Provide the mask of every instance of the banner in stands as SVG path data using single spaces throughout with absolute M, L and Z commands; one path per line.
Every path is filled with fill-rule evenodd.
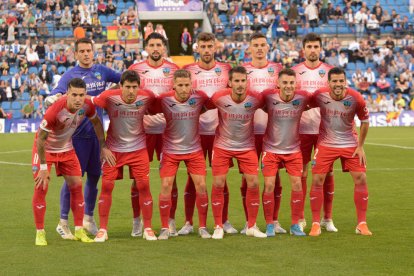
M 125 42 L 128 44 L 132 43 L 136 43 L 135 44 L 139 42 L 139 34 L 138 29 L 134 26 L 107 26 L 107 39 L 111 45 L 112 44 L 118 40 L 122 42 L 120 43 L 125 43 Z
M 388 112 L 370 113 L 370 127 L 378 127 L 399 126 L 403 126 L 407 127 L 414 126 L 414 111 L 404 111 L 400 113 L 398 112 Z M 0 133 L 21 133 L 36 132 L 40 124 L 41 120 L 39 119 L 0 119 Z M 109 125 L 109 120 L 107 116 L 104 116 L 104 129 L 107 130 Z M 358 119 L 356 119 L 356 124 L 359 128 L 360 124 Z
M 198 0 L 147 0 L 143 1 L 138 1 L 138 12 L 147 11 L 203 11 L 203 5 L 202 1 Z

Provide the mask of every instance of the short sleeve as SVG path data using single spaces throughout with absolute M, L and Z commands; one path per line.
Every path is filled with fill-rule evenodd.
M 91 100 L 87 99 L 86 98 L 85 103 L 88 107 L 85 115 L 90 119 L 93 119 L 97 114 L 96 109 L 94 105 Z
M 366 103 L 362 97 L 363 96 L 361 96 L 357 98 L 357 108 L 356 113 L 358 117 L 361 122 L 368 122 L 369 118 L 369 111 L 366 105 Z
M 91 99 L 92 103 L 97 106 L 105 109 L 107 106 L 107 99 L 110 92 L 111 91 L 107 91 L 109 90 L 105 91 L 99 95 L 97 96 L 93 96 Z

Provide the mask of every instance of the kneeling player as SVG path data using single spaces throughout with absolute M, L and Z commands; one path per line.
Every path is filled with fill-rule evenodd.
M 336 67 L 330 70 L 328 74 L 328 82 L 329 86 L 316 91 L 313 96 L 311 106 L 320 107 L 321 117 L 320 135 L 318 141 L 317 149 L 315 151 L 312 170 L 313 176 L 310 198 L 313 222 L 309 236 L 318 236 L 321 234 L 320 219 L 320 212 L 323 202 L 323 184 L 327 174 L 331 169 L 335 160 L 339 158 L 341 159 L 343 171 L 349 171 L 353 179 L 355 185 L 354 192 L 354 201 L 356 206 L 358 223 L 356 230 L 356 234 L 368 235 L 372 235 L 367 226 L 366 221 L 366 214 L 368 202 L 368 193 L 366 179 L 366 157 L 363 147 L 369 126 L 369 113 L 364 100 L 360 93 L 350 88 L 346 88 L 346 76 L 344 70 Z M 361 122 L 359 138 L 355 130 L 354 116 L 357 115 Z
M 300 149 L 299 124 L 302 113 L 306 108 L 309 102 L 310 94 L 304 91 L 295 91 L 296 87 L 296 73 L 291 69 L 283 69 L 279 74 L 278 82 L 280 90 L 276 89 L 265 90 L 262 94 L 265 105 L 264 109 L 268 112 L 268 121 L 266 130 L 263 141 L 262 166 L 262 170 L 265 184 L 262 201 L 267 226 L 266 231 L 267 236 L 275 236 L 275 232 L 273 218 L 274 206 L 275 202 L 274 198 L 275 180 L 277 172 L 281 164 L 284 164 L 289 175 L 290 181 L 292 187 L 291 198 L 291 212 L 292 220 L 290 233 L 297 236 L 305 236 L 298 223 L 304 207 L 303 200 L 303 195 L 301 183 L 302 167 L 302 157 Z
M 208 101 L 208 96 L 203 92 L 191 89 L 191 73 L 186 70 L 177 70 L 174 74 L 174 90 L 160 96 L 157 100 L 157 110 L 163 113 L 166 120 L 166 128 L 164 134 L 163 148 L 160 163 L 161 189 L 159 197 L 159 209 L 161 218 L 162 228 L 158 239 L 165 240 L 169 238 L 170 234 L 168 222 L 171 206 L 171 192 L 175 176 L 180 162 L 184 161 L 187 167 L 188 173 L 191 177 L 194 183 L 196 191 L 196 203 L 198 211 L 199 221 L 199 235 L 203 238 L 212 238 L 206 228 L 206 223 L 208 207 L 208 197 L 206 189 L 206 168 L 205 161 L 200 141 L 200 137 L 198 128 L 199 118 L 205 103 Z
M 144 231 L 143 238 L 147 240 L 157 240 L 151 225 L 153 203 L 149 185 L 149 160 L 146 145 L 146 138 L 143 125 L 143 118 L 149 107 L 154 102 L 155 96 L 151 91 L 139 89 L 140 80 L 138 75 L 135 71 L 127 70 L 121 75 L 121 89 L 115 90 L 108 90 L 96 97 L 92 97 L 92 102 L 98 106 L 107 110 L 110 121 L 106 143 L 111 152 L 111 159 L 103 164 L 102 188 L 99 203 L 100 229 L 95 238 L 95 242 L 103 242 L 108 239 L 107 228 L 109 214 L 112 202 L 112 191 L 114 187 L 115 180 L 122 179 L 123 167 L 125 165 L 129 166 L 130 178 L 135 179 L 135 184 L 140 194 L 139 203 L 143 215 Z
M 46 195 L 50 178 L 49 175 L 52 164 L 55 164 L 56 173 L 58 176 L 62 175 L 68 185 L 70 192 L 70 205 L 74 216 L 75 234 L 71 239 L 86 242 L 94 242 L 87 235 L 83 227 L 84 205 L 84 201 L 82 191 L 82 176 L 80 165 L 72 144 L 72 136 L 76 129 L 86 117 L 90 119 L 101 146 L 102 154 L 102 158 L 108 158 L 107 151 L 103 150 L 104 140 L 104 134 L 102 124 L 97 116 L 95 108 L 90 100 L 85 100 L 86 94 L 86 85 L 83 80 L 76 78 L 69 81 L 67 94 L 59 99 L 53 106 L 48 109 L 42 121 L 34 142 L 32 163 L 33 175 L 36 184 L 32 204 L 37 232 L 35 245 L 47 245 L 44 227 L 44 218 L 46 210 Z
M 211 105 L 218 109 L 219 124 L 216 133 L 212 157 L 213 188 L 212 189 L 212 206 L 215 223 L 215 229 L 212 239 L 222 239 L 224 235 L 222 218 L 223 210 L 224 196 L 223 192 L 230 161 L 233 157 L 238 160 L 240 170 L 245 176 L 247 183 L 246 203 L 248 212 L 248 228 L 246 232 L 246 236 L 251 236 L 265 238 L 266 234 L 262 233 L 256 226 L 256 220 L 260 202 L 258 175 L 258 158 L 255 149 L 255 142 L 253 130 L 253 119 L 255 111 L 263 105 L 261 94 L 247 91 L 247 73 L 245 68 L 239 66 L 231 69 L 229 73 L 229 85 L 231 88 L 219 91 L 214 94 L 211 99 Z

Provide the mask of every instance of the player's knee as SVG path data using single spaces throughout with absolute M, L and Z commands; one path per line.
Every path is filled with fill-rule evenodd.
M 323 175 L 318 174 L 314 174 L 312 180 L 312 185 L 321 186 L 323 185 L 325 176 Z
M 362 185 L 366 184 L 366 174 L 364 173 L 360 173 L 358 174 L 354 177 L 355 185 Z
M 300 178 L 293 180 L 291 186 L 292 184 L 292 190 L 296 192 L 299 191 L 303 190 L 302 189 L 302 184 Z

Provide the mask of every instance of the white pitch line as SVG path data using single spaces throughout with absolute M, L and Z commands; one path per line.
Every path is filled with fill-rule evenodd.
M 370 171 L 410 171 L 414 170 L 414 168 L 369 168 L 368 166 L 367 170 L 368 174 Z M 0 161 L 0 164 L 10 165 L 25 166 L 32 166 L 32 164 L 26 163 L 10 162 L 4 161 Z M 157 167 L 150 167 L 151 170 L 159 170 L 159 168 Z M 238 168 L 230 168 L 229 170 L 235 171 L 237 170 L 238 172 Z M 185 168 L 179 168 L 177 169 L 181 171 L 184 170 L 188 170 Z M 342 169 L 334 169 L 334 171 L 342 171 Z M 207 168 L 207 170 L 211 170 L 211 168 Z
M 15 150 L 17 151 L 12 151 L 0 152 L 0 154 L 10 154 L 14 153 L 29 152 L 33 150 Z
M 402 146 L 390 144 L 373 143 L 366 143 L 364 144 L 378 146 L 388 147 L 397 148 L 401 149 L 414 150 L 414 147 Z

